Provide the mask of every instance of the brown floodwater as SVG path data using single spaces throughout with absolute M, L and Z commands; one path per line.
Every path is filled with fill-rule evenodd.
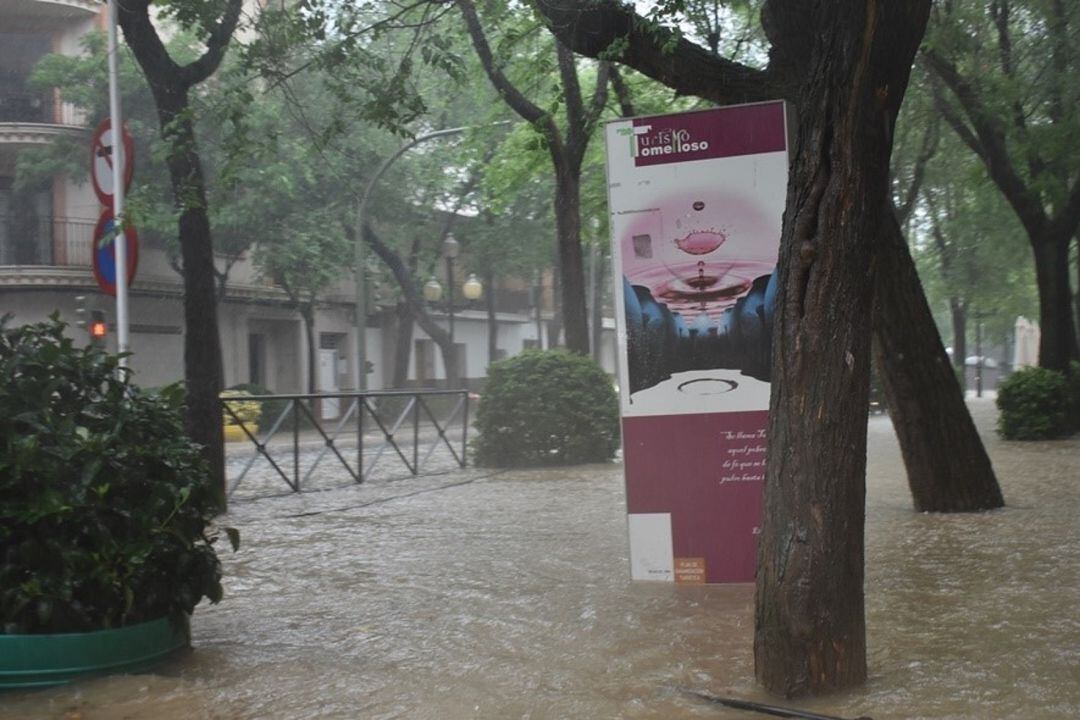
M 198 608 L 193 618 L 193 649 L 155 674 L 101 679 L 47 691 L 0 695 L 0 718 L 140 719 L 371 718 L 447 719 L 466 718 L 752 718 L 764 716 L 708 705 L 691 691 L 793 705 L 843 717 L 1061 719 L 1080 717 L 1080 439 L 1051 443 L 1003 443 L 992 436 L 993 402 L 982 400 L 971 403 L 997 468 L 1009 508 L 981 515 L 938 516 L 913 513 L 895 440 L 887 418 L 870 419 L 866 582 L 870 679 L 864 688 L 843 695 L 800 703 L 771 700 L 752 684 L 753 587 L 630 583 L 628 576 L 623 489 L 619 465 L 498 473 L 478 470 L 233 503 L 228 521 L 243 531 L 243 549 L 224 556 L 226 599 L 217 606 Z

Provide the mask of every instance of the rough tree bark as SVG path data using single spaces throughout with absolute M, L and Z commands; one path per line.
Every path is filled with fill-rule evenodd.
M 812 8 L 776 1 L 766 3 L 762 21 L 775 48 L 791 44 L 803 70 L 795 97 L 798 122 L 780 251 L 778 304 L 764 512 L 757 575 L 755 661 L 757 677 L 769 690 L 790 696 L 834 690 L 862 683 L 866 676 L 863 533 L 865 498 L 866 409 L 868 398 L 870 317 L 875 249 L 888 196 L 888 171 L 893 127 L 930 9 L 928 1 L 900 3 L 835 2 Z M 791 43 L 795 33 L 805 33 L 805 43 Z
M 566 110 L 567 122 L 565 132 L 561 131 L 552 115 L 528 99 L 506 76 L 496 62 L 471 0 L 456 0 L 481 63 L 492 84 L 509 107 L 544 135 L 555 171 L 556 189 L 553 203 L 555 216 L 559 274 L 562 324 L 568 349 L 583 354 L 589 354 L 589 340 L 583 260 L 580 235 L 580 179 L 582 162 L 594 129 L 606 102 L 609 66 L 606 61 L 599 64 L 594 92 L 587 108 L 582 96 L 573 54 L 566 46 L 557 41 L 556 48 L 563 100 Z
M 238 22 L 243 0 L 228 0 L 220 19 L 205 39 L 205 51 L 196 61 L 180 66 L 170 57 L 150 19 L 150 0 L 127 0 L 118 4 L 119 23 L 125 38 L 146 78 L 155 101 L 162 137 L 169 149 L 166 160 L 176 205 L 179 211 L 178 230 L 183 268 L 185 328 L 184 345 L 186 399 L 185 428 L 190 438 L 201 445 L 224 508 L 225 500 L 224 449 L 219 396 L 223 385 L 222 360 L 218 327 L 213 248 L 207 206 L 205 184 L 189 104 L 189 93 L 193 87 L 210 77 L 220 64 Z
M 874 353 L 878 368 L 883 368 L 882 381 L 893 425 L 903 448 L 921 447 L 923 451 L 902 453 L 916 511 L 948 512 L 978 511 L 1000 507 L 1005 503 L 989 458 L 969 415 L 958 380 L 949 362 L 897 220 L 890 205 L 885 212 L 877 257 L 878 274 L 874 300 Z M 905 402 L 906 398 L 924 394 L 934 399 L 933 403 Z
M 936 151 L 938 132 L 934 122 L 926 130 L 906 195 L 898 206 L 890 199 L 884 210 L 873 311 L 873 350 L 895 430 L 898 436 L 915 510 L 923 512 L 950 512 L 979 511 L 1001 507 L 1004 502 L 993 468 L 965 403 L 962 384 L 953 371 L 939 335 L 900 225 L 911 214 L 920 193 L 927 163 Z M 939 241 L 944 272 L 948 275 L 950 262 L 936 218 L 932 221 L 935 241 Z M 962 336 L 954 347 L 962 374 L 966 349 Z M 963 313 L 954 314 L 954 333 L 963 333 Z M 958 310 L 958 298 L 950 298 Z
M 594 56 L 621 40 L 622 61 L 680 91 L 728 103 L 785 96 L 795 105 L 797 129 L 781 246 L 765 505 L 759 551 L 756 609 L 755 660 L 757 676 L 768 690 L 788 696 L 829 691 L 859 684 L 866 676 L 863 568 L 864 484 L 869 367 L 870 310 L 875 242 L 882 230 L 894 122 L 929 11 L 929 0 L 888 3 L 849 1 L 811 4 L 792 0 L 768 0 L 761 19 L 772 46 L 769 65 L 763 72 L 716 57 L 686 40 L 666 37 L 623 6 L 607 2 L 580 4 L 572 0 L 550 0 L 538 6 L 557 36 L 576 50 Z

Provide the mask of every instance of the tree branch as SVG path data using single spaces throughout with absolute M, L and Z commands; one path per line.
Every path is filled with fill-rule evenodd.
M 573 148 L 581 140 L 580 134 L 585 130 L 586 120 L 584 105 L 573 51 L 569 49 L 561 42 L 556 40 L 556 49 L 558 69 L 562 86 L 562 93 L 567 115 L 567 144 Z
M 932 96 L 935 108 L 957 135 L 983 162 L 987 162 L 987 156 L 980 140 L 946 100 L 936 78 L 931 81 L 932 89 Z
M 596 81 L 593 96 L 586 114 L 586 136 L 590 137 L 594 128 L 605 108 L 607 103 L 609 79 L 613 68 L 612 62 L 602 61 L 598 64 Z
M 128 0 L 117 4 L 118 22 L 123 31 L 125 39 L 151 84 L 164 88 L 171 85 L 180 71 L 180 66 L 173 61 L 151 21 L 149 15 L 149 0 Z
M 615 93 L 619 105 L 621 116 L 627 118 L 632 117 L 636 114 L 634 108 L 630 91 L 617 67 L 612 66 L 610 72 L 610 81 Z
M 944 112 L 946 119 L 960 135 L 961 139 L 981 156 L 991 178 L 1003 193 L 1032 238 L 1040 236 L 1046 228 L 1047 216 L 1038 195 L 1027 185 L 1017 172 L 1008 151 L 1005 135 L 1000 122 L 988 110 L 971 85 L 960 74 L 955 65 L 930 48 L 923 48 L 922 55 L 925 65 L 936 77 L 948 87 L 959 103 L 970 123 L 978 140 L 977 145 L 972 145 L 969 132 L 966 137 L 959 129 L 964 123 L 956 124 L 959 119 Z M 941 109 L 947 108 L 947 103 L 941 102 Z
M 614 60 L 631 67 L 675 90 L 678 94 L 697 96 L 724 103 L 751 102 L 791 96 L 792 88 L 783 83 L 772 65 L 763 71 L 712 55 L 709 51 L 683 38 L 676 37 L 672 31 L 657 27 L 633 11 L 632 7 L 609 0 L 581 3 L 576 0 L 537 0 L 535 5 L 556 37 L 574 51 L 589 57 Z
M 1070 237 L 1075 233 L 1080 225 L 1080 179 L 1074 182 L 1068 198 L 1062 206 L 1051 222 L 1051 233 L 1063 242 L 1068 242 Z
M 894 208 L 899 225 L 903 226 L 915 205 L 925 176 L 925 170 L 929 161 L 936 152 L 940 135 L 938 131 L 938 125 L 936 120 L 928 124 L 923 135 L 921 146 L 913 169 L 911 182 L 908 187 L 902 204 Z
M 1015 83 L 1015 70 L 1009 24 L 1010 8 L 1007 0 L 994 0 L 988 10 L 997 31 L 999 59 L 1003 74 L 1011 81 Z M 1014 98 L 1011 103 L 1012 123 L 1025 150 L 1028 166 L 1032 179 L 1037 178 L 1045 168 L 1045 164 L 1037 154 L 1029 141 L 1024 110 L 1019 100 Z
M 181 80 L 187 87 L 191 87 L 203 81 L 215 72 L 222 60 L 238 23 L 242 7 L 243 0 L 229 0 L 221 19 L 211 31 L 206 41 L 206 50 L 200 58 L 180 68 Z
M 450 343 L 449 333 L 436 324 L 427 311 L 410 273 L 402 260 L 374 231 L 367 222 L 362 228 L 363 239 L 389 268 L 400 286 L 406 303 L 418 325 L 442 348 Z M 350 226 L 346 226 L 347 237 L 355 241 L 355 235 Z
M 526 98 L 509 80 L 496 64 L 491 50 L 471 0 L 455 0 L 461 11 L 469 34 L 485 72 L 496 89 L 512 109 L 525 120 L 536 125 L 547 126 L 557 134 L 557 130 L 552 119 L 545 111 Z

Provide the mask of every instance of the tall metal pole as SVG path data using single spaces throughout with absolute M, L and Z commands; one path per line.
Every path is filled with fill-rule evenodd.
M 366 326 L 367 305 L 366 300 L 366 274 L 365 270 L 366 258 L 366 246 L 362 236 L 364 229 L 363 208 L 372 183 L 369 183 L 369 187 L 363 199 L 358 203 L 356 216 L 357 236 L 354 251 L 355 285 L 355 292 L 354 323 L 356 335 L 356 361 L 354 371 L 355 389 L 359 392 L 367 391 L 367 373 L 366 369 L 367 359 Z
M 976 396 L 982 398 L 983 382 L 983 377 L 982 370 L 983 366 L 982 347 L 982 312 L 978 311 L 975 313 L 976 323 Z
M 598 292 L 598 245 L 595 239 L 589 245 L 588 293 L 588 327 L 593 360 L 600 361 L 600 349 L 594 340 L 598 334 L 596 325 L 601 313 L 597 312 Z
M 118 83 L 118 41 L 117 34 L 118 12 L 116 0 L 108 0 L 108 67 L 110 122 L 112 139 L 113 173 L 113 220 L 116 233 L 115 242 L 115 275 L 118 352 L 122 354 L 129 351 L 129 326 L 127 248 L 126 238 L 123 228 L 125 170 L 127 161 L 124 151 L 123 130 Z M 120 367 L 126 367 L 127 359 L 122 356 L 119 361 Z
M 537 349 L 544 349 L 542 314 L 543 293 L 542 286 L 542 275 L 540 270 L 536 270 L 534 274 L 534 292 L 535 300 L 534 304 L 537 339 Z

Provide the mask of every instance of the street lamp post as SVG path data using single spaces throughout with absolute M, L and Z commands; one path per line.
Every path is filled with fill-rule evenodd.
M 453 348 L 455 335 L 454 328 L 454 308 L 455 294 L 454 261 L 460 253 L 460 245 L 451 234 L 447 234 L 442 246 L 442 253 L 446 261 L 447 269 L 447 279 L 449 288 L 448 301 L 448 325 L 451 345 Z
M 982 339 L 982 321 L 985 316 L 982 311 L 975 311 L 976 327 L 976 396 L 981 399 L 983 392 L 983 372 Z

